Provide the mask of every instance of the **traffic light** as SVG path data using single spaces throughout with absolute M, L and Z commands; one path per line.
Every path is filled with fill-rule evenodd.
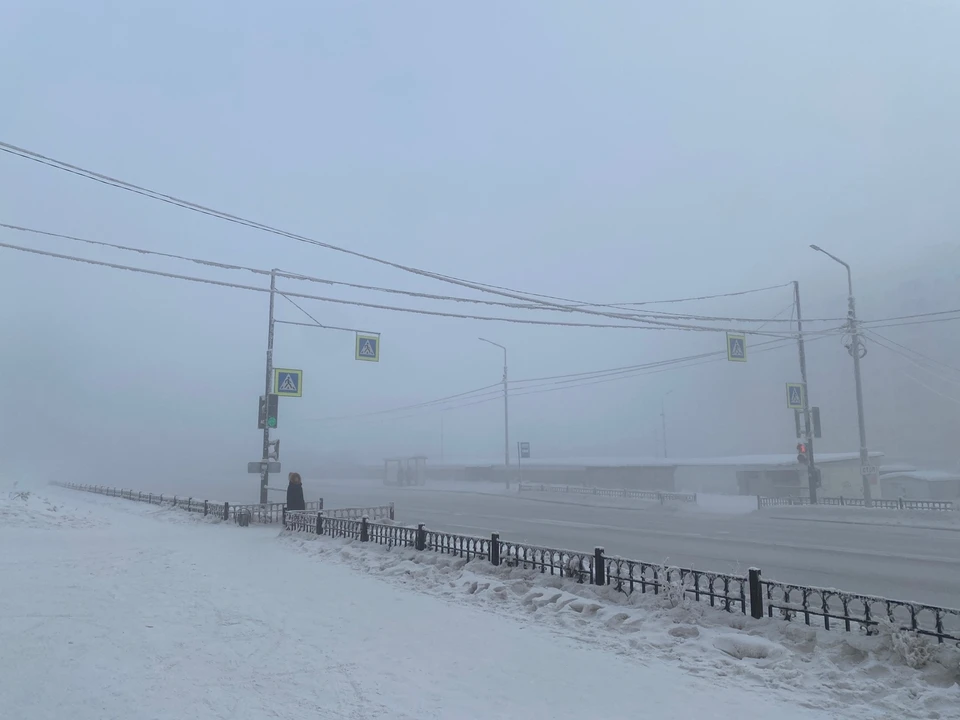
M 808 462 L 807 449 L 806 444 L 801 442 L 797 444 L 796 448 L 798 453 L 797 458 L 798 463 L 803 464 L 807 464 Z
M 265 427 L 276 428 L 278 423 L 278 416 L 279 396 L 275 394 L 271 394 L 267 396 L 260 396 L 259 400 L 258 429 L 264 429 Z

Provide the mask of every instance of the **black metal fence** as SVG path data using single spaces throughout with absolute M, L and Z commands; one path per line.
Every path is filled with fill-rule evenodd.
M 245 515 L 245 521 L 263 524 L 281 523 L 285 522 L 286 505 L 282 503 L 248 504 L 240 504 L 225 502 L 218 503 L 166 494 L 156 494 L 97 485 L 89 485 L 70 483 L 52 483 L 57 486 L 69 489 L 153 504 L 160 506 L 165 505 L 190 512 L 199 513 L 237 522 Z M 342 508 L 325 510 L 332 517 L 356 518 L 366 516 L 375 519 L 394 519 L 394 505 L 388 505 L 365 508 Z M 317 512 L 324 511 L 324 502 L 322 498 L 317 501 L 306 502 L 306 511 L 313 517 Z
M 433 531 L 420 524 L 416 528 L 373 523 L 366 516 L 356 520 L 326 517 L 324 512 L 311 513 L 287 512 L 285 529 L 289 530 L 457 556 L 470 560 L 482 560 L 497 566 L 511 566 L 572 579 L 579 583 L 613 587 L 624 594 L 647 593 L 665 597 L 675 605 L 688 598 L 732 613 L 822 625 L 826 630 L 862 631 L 875 635 L 881 622 L 889 622 L 896 628 L 935 638 L 940 643 L 951 640 L 960 644 L 960 610 L 764 579 L 759 569 L 751 568 L 747 575 L 736 575 L 673 567 L 607 555 L 602 546 L 588 552 L 549 548 L 501 539 L 498 533 L 492 533 L 488 538 Z
M 682 493 L 596 487 L 569 485 L 552 485 L 521 482 L 518 487 L 518 492 L 548 492 L 632 499 L 636 499 L 656 501 L 662 504 L 669 501 L 697 503 L 696 493 Z
M 899 498 L 897 499 L 872 499 L 869 506 L 877 509 L 950 511 L 960 509 L 953 501 L 935 500 L 914 500 Z M 769 507 L 794 506 L 808 506 L 813 505 L 809 497 L 801 496 L 776 497 L 770 498 L 757 496 L 758 509 Z M 868 507 L 863 498 L 849 498 L 841 497 L 819 497 L 816 505 L 856 507 Z

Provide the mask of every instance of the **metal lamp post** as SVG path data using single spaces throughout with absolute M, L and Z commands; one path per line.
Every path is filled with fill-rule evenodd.
M 503 383 L 504 415 L 504 455 L 505 473 L 509 473 L 510 461 L 510 454 L 508 408 L 508 380 L 507 349 L 503 345 L 484 338 L 477 338 L 481 341 L 500 348 L 503 352 L 504 359 L 502 385 Z M 509 487 L 509 476 L 507 475 L 507 484 Z
M 814 244 L 810 244 L 811 248 L 826 255 L 846 268 L 848 280 L 848 322 L 852 339 L 849 351 L 853 357 L 858 418 L 860 448 L 859 452 L 863 487 L 864 504 L 869 507 L 872 503 L 870 483 L 870 478 L 868 473 L 869 459 L 867 447 L 864 412 L 860 365 L 861 353 L 861 346 L 853 292 L 851 268 L 849 264 Z

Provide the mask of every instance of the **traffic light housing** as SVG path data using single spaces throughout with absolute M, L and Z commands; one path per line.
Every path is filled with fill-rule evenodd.
M 798 463 L 803 464 L 808 464 L 807 448 L 806 444 L 801 442 L 797 444 L 796 448 L 798 453 L 797 458 Z
M 258 429 L 271 428 L 276 428 L 278 423 L 279 396 L 275 394 L 270 394 L 266 396 L 260 396 L 259 400 Z

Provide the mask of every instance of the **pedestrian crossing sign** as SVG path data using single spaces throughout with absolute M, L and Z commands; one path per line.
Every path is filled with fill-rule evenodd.
M 802 383 L 786 383 L 787 399 L 787 404 L 790 409 L 802 410 L 804 407 L 804 387 Z
M 746 351 L 746 346 L 745 335 L 728 333 L 726 335 L 726 344 L 728 361 L 739 362 L 747 362 Z
M 283 397 L 302 397 L 302 370 L 296 369 L 290 369 L 274 368 L 274 394 Z
M 379 362 L 379 340 L 380 338 L 378 334 L 368 334 L 356 333 L 355 352 L 355 359 L 360 361 Z

